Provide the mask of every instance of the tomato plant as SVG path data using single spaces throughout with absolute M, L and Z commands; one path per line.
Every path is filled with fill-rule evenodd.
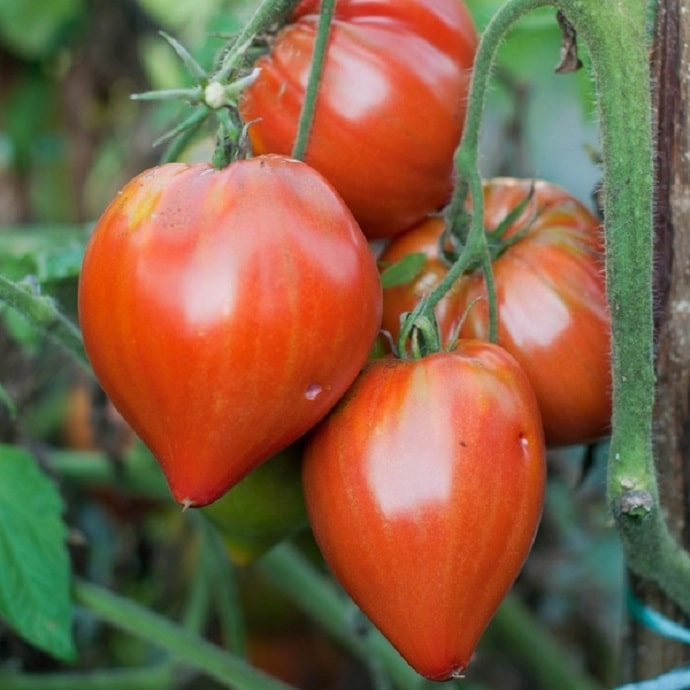
M 412 0 L 402 3 L 397 0 L 339 0 L 336 7 L 305 160 L 328 178 L 340 193 L 369 237 L 391 236 L 415 224 L 446 201 L 451 192 L 452 156 L 459 140 L 465 115 L 465 106 L 477 35 L 463 0 Z M 274 152 L 288 154 L 292 150 L 310 68 L 320 2 L 307 0 L 298 5 L 289 24 L 278 33 L 269 54 L 259 59 L 260 75 L 245 91 L 239 107 L 246 122 L 250 122 L 249 135 L 255 153 Z
M 460 341 L 456 351 L 433 354 L 418 360 L 380 359 L 369 363 L 348 393 L 311 436 L 306 449 L 303 476 L 306 503 L 314 534 L 327 562 L 349 594 L 415 670 L 438 681 L 463 673 L 481 634 L 516 577 L 531 547 L 541 512 L 545 479 L 545 453 L 539 409 L 527 377 L 512 357 L 500 347 L 479 341 Z
M 610 382 L 610 329 L 603 268 L 603 236 L 598 219 L 563 189 L 543 181 L 536 181 L 531 198 L 520 216 L 508 227 L 502 237 L 490 237 L 495 257 L 493 268 L 498 306 L 498 342 L 517 358 L 531 380 L 541 407 L 547 443 L 556 446 L 592 441 L 608 433 L 611 413 Z M 380 257 L 384 265 L 420 251 L 427 257 L 423 267 L 409 284 L 384 290 L 383 328 L 397 336 L 400 314 L 411 310 L 422 296 L 430 293 L 449 270 L 438 248 L 445 222 L 439 217 L 431 218 L 393 241 Z M 448 341 L 463 318 L 460 337 L 488 339 L 489 311 L 484 275 L 479 268 L 460 278 L 435 309 L 443 337 Z M 532 182 L 525 180 L 497 178 L 484 183 L 485 225 L 489 233 L 529 196 Z
M 351 213 L 326 181 L 306 164 L 275 155 L 235 162 L 220 171 L 208 165 L 165 164 L 140 174 L 124 187 L 99 220 L 85 254 L 79 285 L 79 313 L 86 349 L 100 383 L 118 409 L 159 460 L 176 501 L 186 505 L 210 504 L 263 460 L 301 436 L 335 404 L 364 364 L 380 323 L 381 291 L 374 259 Z

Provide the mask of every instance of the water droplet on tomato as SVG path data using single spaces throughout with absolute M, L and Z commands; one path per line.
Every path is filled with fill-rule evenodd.
M 311 401 L 315 400 L 322 391 L 322 387 L 318 384 L 311 384 L 307 386 L 305 394 L 306 399 Z

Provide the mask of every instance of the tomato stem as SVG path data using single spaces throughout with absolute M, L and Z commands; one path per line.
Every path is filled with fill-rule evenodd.
M 299 160 L 304 158 L 310 134 L 314 116 L 318 93 L 327 51 L 327 47 L 335 6 L 335 0 L 322 0 L 310 71 L 303 104 L 299 119 L 297 133 L 292 152 L 292 157 Z
M 15 309 L 33 326 L 45 333 L 70 353 L 81 364 L 87 369 L 90 369 L 79 330 L 60 310 L 54 300 L 49 296 L 41 294 L 39 285 L 27 279 L 17 284 L 0 275 L 0 301 Z
M 174 623 L 166 618 L 137 604 L 131 600 L 112 593 L 102 587 L 77 579 L 74 588 L 74 594 L 77 602 L 105 621 L 123 631 L 146 640 L 169 652 L 175 661 L 198 669 L 224 686 L 230 688 L 241 687 L 245 690 L 295 690 L 294 688 L 252 667 L 242 659 L 219 648 L 187 629 Z
M 608 469 L 608 498 L 618 526 L 628 566 L 640 576 L 653 581 L 686 612 L 690 614 L 690 556 L 672 536 L 661 513 L 652 447 L 652 420 L 654 393 L 652 274 L 653 240 L 652 207 L 654 174 L 651 132 L 650 72 L 647 51 L 647 14 L 644 0 L 613 0 L 604 4 L 599 0 L 510 0 L 495 15 L 484 31 L 476 55 L 464 133 L 454 159 L 457 184 L 446 214 L 458 237 L 468 237 L 464 251 L 424 306 L 432 309 L 469 263 L 467 256 L 486 256 L 480 174 L 478 168 L 478 145 L 484 99 L 495 52 L 512 25 L 526 12 L 550 4 L 562 11 L 590 51 L 597 91 L 604 166 L 604 214 L 606 221 L 606 265 L 607 293 L 611 313 L 613 406 L 611 448 Z M 471 215 L 465 210 L 468 193 L 474 202 Z M 485 244 L 480 247 L 480 234 Z
M 492 259 L 484 227 L 484 206 L 482 181 L 478 166 L 478 146 L 486 92 L 491 74 L 495 55 L 505 35 L 516 21 L 531 9 L 548 4 L 550 0 L 513 0 L 499 9 L 485 29 L 481 37 L 475 58 L 468 100 L 467 114 L 462 137 L 454 156 L 454 168 L 457 180 L 451 200 L 444 213 L 447 232 L 456 238 L 462 248 L 459 255 L 443 279 L 423 304 L 419 303 L 407 320 L 412 321 L 422 313 L 429 317 L 435 307 L 459 278 L 473 266 L 480 266 L 484 273 L 488 297 L 489 325 L 489 341 L 497 342 L 498 320 L 498 310 L 492 268 Z M 404 353 L 404 338 L 409 337 L 412 326 L 402 327 L 398 350 Z M 472 200 L 472 213 L 466 210 L 468 195 Z
M 223 58 L 219 69 L 213 79 L 225 84 L 244 56 L 247 49 L 256 35 L 266 30 L 273 24 L 282 20 L 297 4 L 299 0 L 263 0 L 240 32 L 234 38 Z
M 50 672 L 40 672 L 28 673 L 13 671 L 0 671 L 0 686 L 5 690 L 75 690 L 132 690 L 168 690 L 174 686 L 180 672 L 167 660 L 152 665 L 130 669 L 109 669 L 100 671 Z
M 460 144 L 456 150 L 454 158 L 454 168 L 457 180 L 451 200 L 445 212 L 446 223 L 449 229 L 465 247 L 462 253 L 472 253 L 470 262 L 461 256 L 435 291 L 430 301 L 435 305 L 474 261 L 480 264 L 484 274 L 488 296 L 489 328 L 489 341 L 497 342 L 498 310 L 492 268 L 492 259 L 484 229 L 484 211 L 482 182 L 478 164 L 479 141 L 486 93 L 496 53 L 500 45 L 514 23 L 532 9 L 549 4 L 547 0 L 513 0 L 500 8 L 483 31 L 475 58 L 468 100 L 466 119 Z M 469 195 L 472 201 L 472 213 L 465 210 Z
M 690 554 L 681 548 L 669 531 L 660 506 L 652 443 L 652 426 L 654 399 L 653 302 L 652 260 L 653 256 L 653 188 L 654 174 L 651 119 L 650 72 L 647 50 L 647 14 L 644 0 L 619 0 L 603 3 L 598 0 L 557 0 L 557 4 L 587 46 L 591 57 L 596 85 L 604 162 L 604 213 L 606 229 L 606 268 L 608 297 L 611 312 L 613 412 L 607 488 L 609 500 L 623 544 L 627 566 L 641 577 L 654 582 L 686 612 L 690 614 Z

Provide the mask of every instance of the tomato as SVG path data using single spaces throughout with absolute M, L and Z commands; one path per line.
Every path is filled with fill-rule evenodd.
M 477 35 L 463 0 L 340 0 L 336 3 L 326 59 L 305 160 L 327 177 L 338 190 L 369 237 L 387 237 L 414 225 L 447 200 L 451 191 L 452 157 L 461 135 Z M 249 133 L 254 153 L 291 153 L 309 74 L 320 1 L 308 0 L 299 3 L 290 22 L 277 36 L 269 54 L 258 59 L 259 77 L 244 92 L 239 105 L 245 122 L 251 122 Z
M 508 228 L 505 237 L 513 236 L 532 221 L 524 236 L 506 249 L 493 263 L 499 312 L 498 342 L 516 358 L 529 376 L 539 401 L 548 445 L 555 446 L 589 442 L 607 434 L 611 418 L 610 323 L 605 288 L 603 235 L 599 220 L 567 192 L 547 182 L 537 181 L 534 187 L 534 195 L 521 216 Z M 438 241 L 444 226 L 441 218 L 431 218 L 393 241 L 382 254 L 381 260 L 385 265 L 417 251 L 428 255 L 424 266 L 411 283 L 385 290 L 383 328 L 398 336 L 400 314 L 411 310 L 422 295 L 429 294 L 447 273 L 448 268 L 439 258 Z M 483 274 L 478 270 L 459 280 L 435 309 L 443 337 L 447 341 L 466 310 L 473 304 L 460 331 L 461 337 L 488 339 L 488 304 Z M 531 181 L 497 177 L 484 184 L 485 222 L 487 229 L 494 229 L 529 193 Z
M 381 290 L 376 265 L 365 239 L 347 207 L 323 177 L 305 164 L 276 155 L 235 162 L 220 171 L 208 165 L 166 164 L 142 173 L 127 184 L 101 217 L 86 250 L 79 285 L 79 314 L 86 350 L 99 381 L 115 405 L 160 463 L 177 502 L 197 506 L 211 503 L 263 461 L 305 433 L 326 414 L 352 382 L 366 360 L 380 324 Z
M 456 351 L 437 353 L 418 360 L 381 359 L 370 362 L 344 398 L 313 433 L 308 441 L 303 468 L 305 499 L 314 535 L 329 566 L 346 591 L 414 669 L 431 680 L 442 680 L 461 674 L 469 662 L 479 638 L 519 572 L 532 545 L 542 508 L 545 482 L 545 450 L 538 406 L 528 379 L 514 359 L 500 347 L 479 341 L 460 341 Z
M 225 543 L 231 558 L 235 564 L 245 566 L 276 544 L 306 527 L 308 523 L 301 484 L 302 443 L 295 443 L 272 457 L 252 472 L 219 499 L 202 510 L 216 525 Z

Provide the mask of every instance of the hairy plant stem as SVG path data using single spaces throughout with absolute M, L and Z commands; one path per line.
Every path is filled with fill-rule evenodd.
M 497 49 L 512 26 L 525 14 L 535 8 L 549 4 L 547 0 L 514 0 L 505 5 L 494 15 L 482 34 L 475 58 L 466 119 L 461 142 L 454 155 L 454 168 L 457 180 L 453 195 L 445 213 L 447 227 L 465 244 L 463 251 L 444 279 L 430 295 L 429 302 L 432 309 L 470 265 L 478 263 L 483 271 L 487 288 L 489 319 L 489 340 L 496 343 L 498 314 L 491 259 L 484 228 L 484 213 L 482 180 L 478 165 L 478 151 L 485 98 Z M 469 194 L 472 200 L 471 214 L 464 209 Z
M 608 469 L 608 497 L 622 541 L 628 567 L 640 576 L 654 582 L 686 612 L 690 614 L 690 556 L 671 535 L 660 507 L 652 446 L 652 418 L 654 395 L 652 261 L 653 241 L 652 219 L 653 173 L 650 86 L 650 70 L 647 52 L 647 14 L 644 0 L 618 0 L 602 3 L 597 0 L 556 0 L 558 4 L 590 51 L 597 90 L 604 168 L 607 291 L 611 311 L 613 411 L 611 445 Z
M 326 54 L 335 5 L 335 0 L 322 0 L 310 71 L 307 86 L 298 124 L 297 133 L 292 152 L 292 157 L 299 160 L 304 158 L 311 130 Z
M 49 296 L 41 294 L 38 286 L 26 281 L 17 283 L 0 275 L 0 300 L 16 310 L 33 326 L 39 329 L 73 355 L 78 362 L 90 371 L 90 367 L 83 346 L 83 342 L 78 328 L 61 312 L 53 299 Z
M 214 76 L 215 80 L 226 83 L 230 75 L 242 59 L 247 48 L 256 35 L 267 30 L 272 24 L 279 21 L 289 13 L 297 4 L 299 0 L 263 0 L 252 16 L 232 42 L 222 60 L 220 68 Z
M 549 4 L 549 0 L 513 0 L 502 7 L 493 17 L 483 32 L 475 57 L 466 117 L 461 141 L 454 155 L 454 167 L 456 182 L 452 198 L 444 213 L 446 228 L 461 241 L 462 251 L 443 279 L 424 302 L 420 302 L 403 324 L 398 349 L 403 350 L 402 345 L 414 326 L 414 321 L 421 315 L 430 316 L 434 308 L 469 267 L 475 265 L 481 266 L 487 286 L 489 321 L 489 340 L 496 343 L 498 314 L 491 259 L 484 227 L 483 189 L 481 176 L 478 166 L 478 149 L 485 98 L 497 49 L 512 25 L 531 9 Z M 468 213 L 465 208 L 469 194 L 472 199 L 472 212 Z

